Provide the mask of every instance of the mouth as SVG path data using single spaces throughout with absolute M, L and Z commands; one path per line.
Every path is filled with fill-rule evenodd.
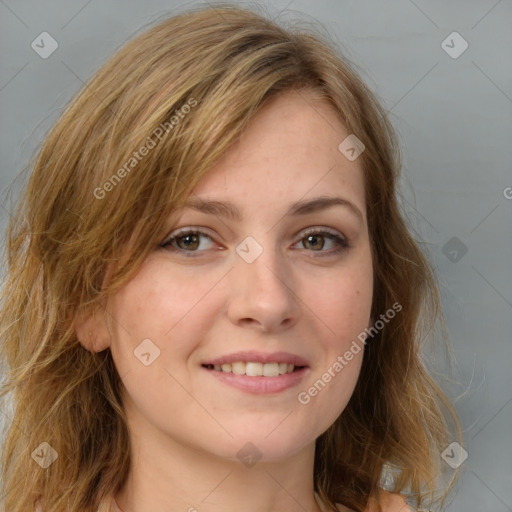
M 219 365 L 210 364 L 202 365 L 205 369 L 238 375 L 245 375 L 251 377 L 277 377 L 281 375 L 290 374 L 306 367 L 304 366 L 296 366 L 291 363 L 278 363 L 280 362 L 263 363 L 250 361 L 246 362 L 242 361 L 238 361 L 231 363 L 226 363 Z
M 297 385 L 301 382 L 310 368 L 306 360 L 296 355 L 282 352 L 270 354 L 254 352 L 240 352 L 205 362 L 201 365 L 208 373 L 223 383 L 237 388 L 246 392 L 260 394 L 277 393 Z

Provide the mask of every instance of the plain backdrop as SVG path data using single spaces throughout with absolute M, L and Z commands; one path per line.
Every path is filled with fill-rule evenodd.
M 512 2 L 508 0 L 359 0 L 270 0 L 263 3 L 276 19 L 300 18 L 320 21 L 386 107 L 400 138 L 404 161 L 402 186 L 405 209 L 411 228 L 438 272 L 447 327 L 455 358 L 451 384 L 444 387 L 454 400 L 463 424 L 468 457 L 462 465 L 462 476 L 452 503 L 448 507 L 449 512 L 488 511 L 499 512 L 512 511 L 512 227 Z M 27 163 L 68 100 L 115 50 L 144 26 L 199 3 L 156 0 L 137 1 L 95 0 L 4 0 L 0 2 L 0 121 L 1 125 L 0 220 L 3 235 L 10 208 L 6 187 Z M 44 59 L 32 46 L 45 36 L 45 52 L 58 45 L 55 51 Z M 447 376 L 447 365 L 443 357 L 437 357 L 438 372 Z

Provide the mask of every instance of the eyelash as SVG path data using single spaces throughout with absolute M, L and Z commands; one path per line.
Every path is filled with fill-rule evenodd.
M 348 240 L 333 232 L 323 229 L 305 231 L 299 242 L 300 242 L 310 236 L 318 236 L 327 237 L 333 240 L 337 244 L 337 248 L 326 251 L 308 251 L 320 253 L 314 257 L 323 257 L 338 254 L 352 247 Z M 196 253 L 200 253 L 205 251 L 189 251 L 179 248 L 173 246 L 172 243 L 178 239 L 183 238 L 189 235 L 201 235 L 206 237 L 213 241 L 212 237 L 205 232 L 199 229 L 186 228 L 169 238 L 159 246 L 163 248 L 175 252 L 181 253 L 187 257 L 197 257 Z

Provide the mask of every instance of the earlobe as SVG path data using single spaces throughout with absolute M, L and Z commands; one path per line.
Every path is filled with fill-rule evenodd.
M 79 312 L 74 322 L 75 330 L 78 340 L 85 349 L 91 352 L 101 352 L 110 346 L 110 334 L 107 323 L 105 311 L 98 306 L 93 309 Z

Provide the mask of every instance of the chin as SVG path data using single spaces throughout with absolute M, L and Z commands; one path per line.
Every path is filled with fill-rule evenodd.
M 272 428 L 262 430 L 256 425 L 231 433 L 234 437 L 227 445 L 212 447 L 216 455 L 232 460 L 235 458 L 242 462 L 246 459 L 250 460 L 255 459 L 264 462 L 266 461 L 271 462 L 289 458 L 295 455 L 314 442 L 315 438 L 312 433 L 298 432 L 291 431 L 289 425 L 285 426 L 286 419 L 281 426 L 275 427 L 279 424 L 274 422 Z

